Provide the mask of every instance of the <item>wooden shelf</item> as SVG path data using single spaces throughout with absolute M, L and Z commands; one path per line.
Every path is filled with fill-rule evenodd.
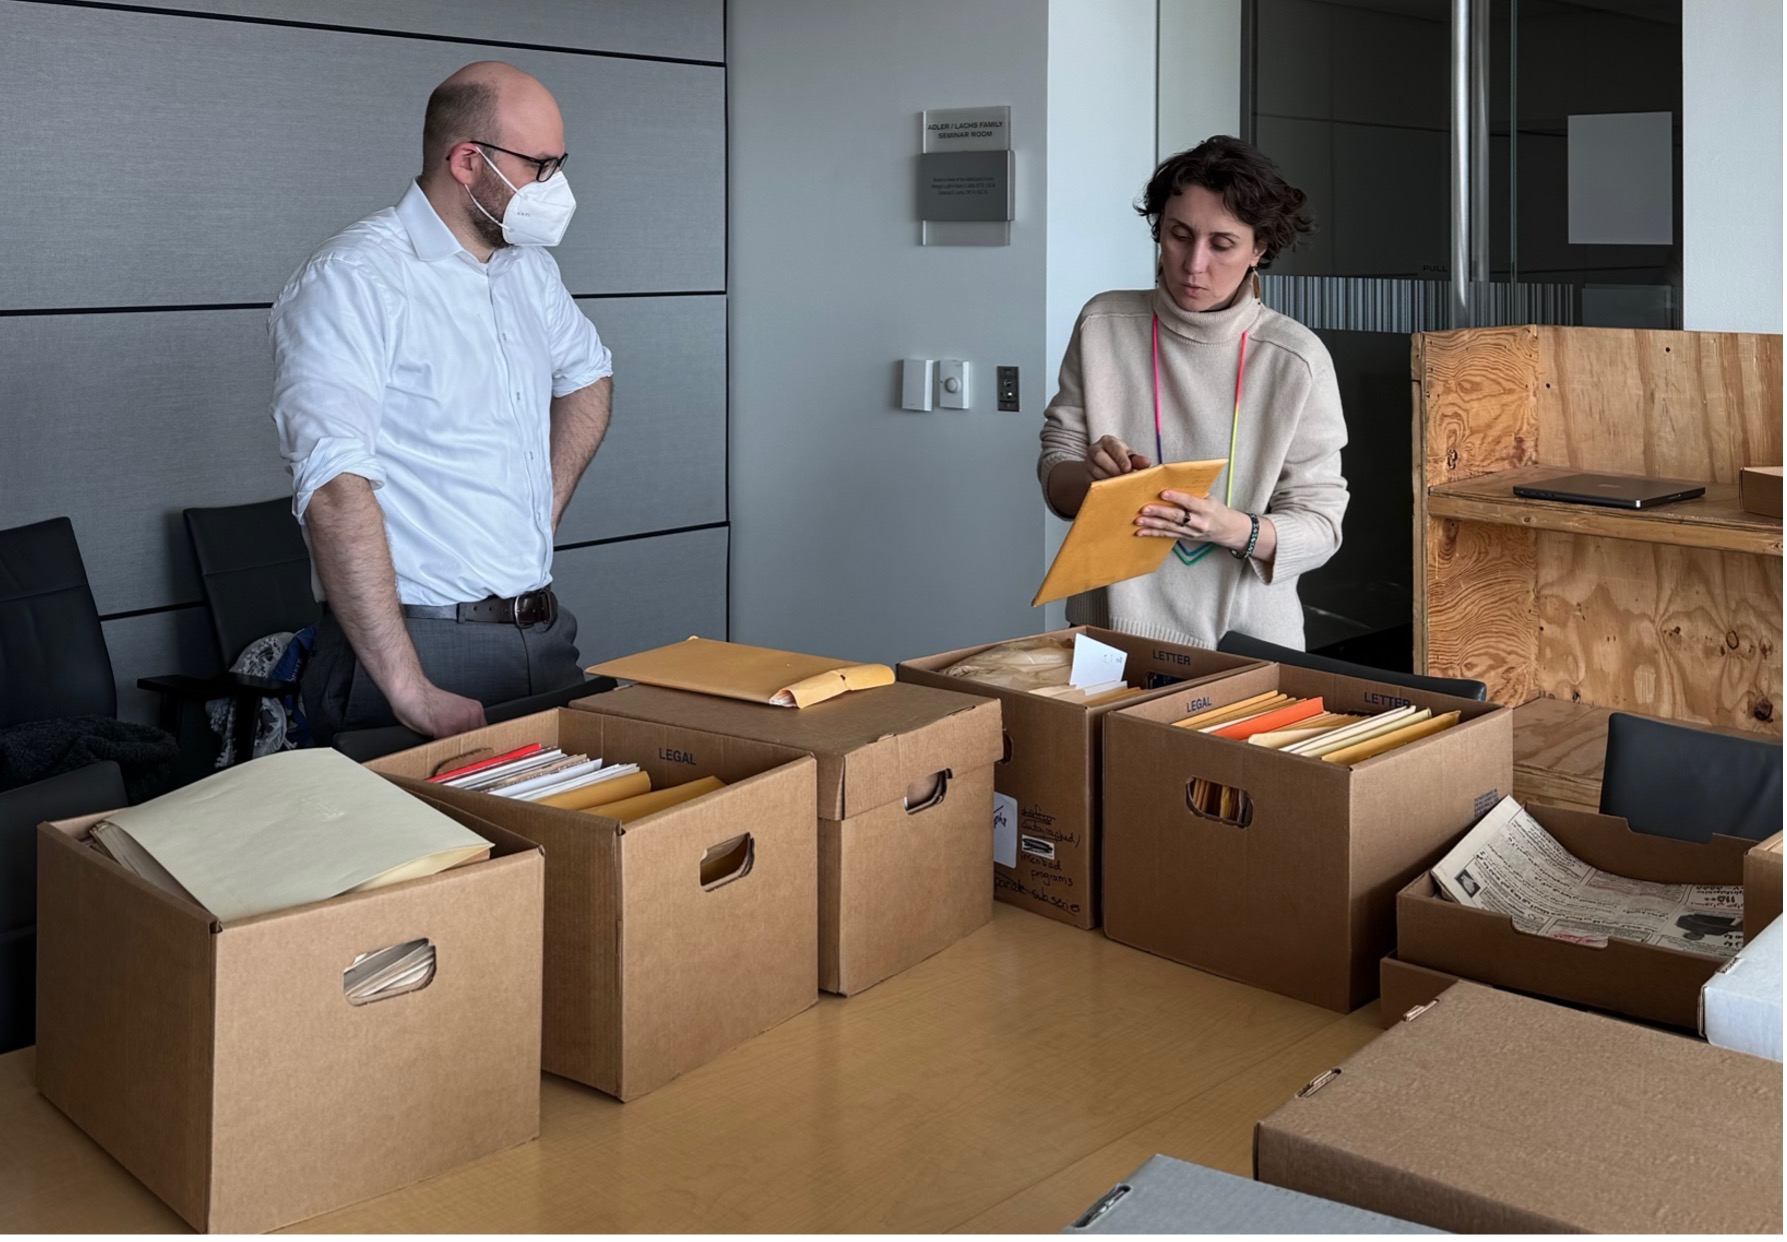
M 1426 513 L 1431 517 L 1661 544 L 1783 557 L 1783 528 L 1781 519 L 1756 516 L 1741 509 L 1735 484 L 1708 484 L 1705 497 L 1645 510 L 1627 510 L 1529 499 L 1513 495 L 1513 486 L 1543 482 L 1581 471 L 1555 467 L 1534 467 L 1490 473 L 1464 482 L 1438 485 L 1429 490 Z

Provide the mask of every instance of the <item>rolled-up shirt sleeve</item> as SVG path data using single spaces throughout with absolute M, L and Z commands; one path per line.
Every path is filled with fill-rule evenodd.
M 281 452 L 293 480 L 293 514 L 301 523 L 314 493 L 342 473 L 366 478 L 376 488 L 385 483 L 377 451 L 390 333 L 386 299 L 376 276 L 351 259 L 335 256 L 315 259 L 287 285 L 268 317 L 275 366 L 273 411 Z
M 550 267 L 547 281 L 546 325 L 553 369 L 552 394 L 554 398 L 563 397 L 613 374 L 611 353 L 603 343 L 594 325 L 580 310 L 564 285 L 555 260 L 541 252 Z

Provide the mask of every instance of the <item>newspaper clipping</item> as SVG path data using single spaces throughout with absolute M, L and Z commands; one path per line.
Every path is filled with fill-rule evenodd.
M 1596 869 L 1570 854 L 1514 800 L 1506 797 L 1431 872 L 1445 896 L 1464 905 L 1508 915 L 1520 931 L 1597 947 L 1618 939 L 1729 959 L 1742 947 L 1743 891 L 1740 886 L 1669 884 L 1629 879 Z

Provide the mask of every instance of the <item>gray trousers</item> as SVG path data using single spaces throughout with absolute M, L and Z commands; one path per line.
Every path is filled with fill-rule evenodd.
M 555 623 L 524 628 L 496 623 L 408 618 L 404 620 L 426 676 L 439 688 L 482 702 L 486 707 L 562 688 L 583 680 L 576 644 L 577 621 L 561 604 Z M 315 650 L 303 674 L 300 693 L 305 716 L 318 744 L 326 746 L 338 731 L 389 726 L 398 723 L 385 696 L 358 660 L 334 613 L 326 608 L 318 627 Z

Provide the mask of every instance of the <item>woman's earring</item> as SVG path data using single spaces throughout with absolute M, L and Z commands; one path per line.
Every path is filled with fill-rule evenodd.
M 1257 267 L 1252 269 L 1252 286 L 1254 297 L 1258 300 L 1263 300 L 1262 285 Z

